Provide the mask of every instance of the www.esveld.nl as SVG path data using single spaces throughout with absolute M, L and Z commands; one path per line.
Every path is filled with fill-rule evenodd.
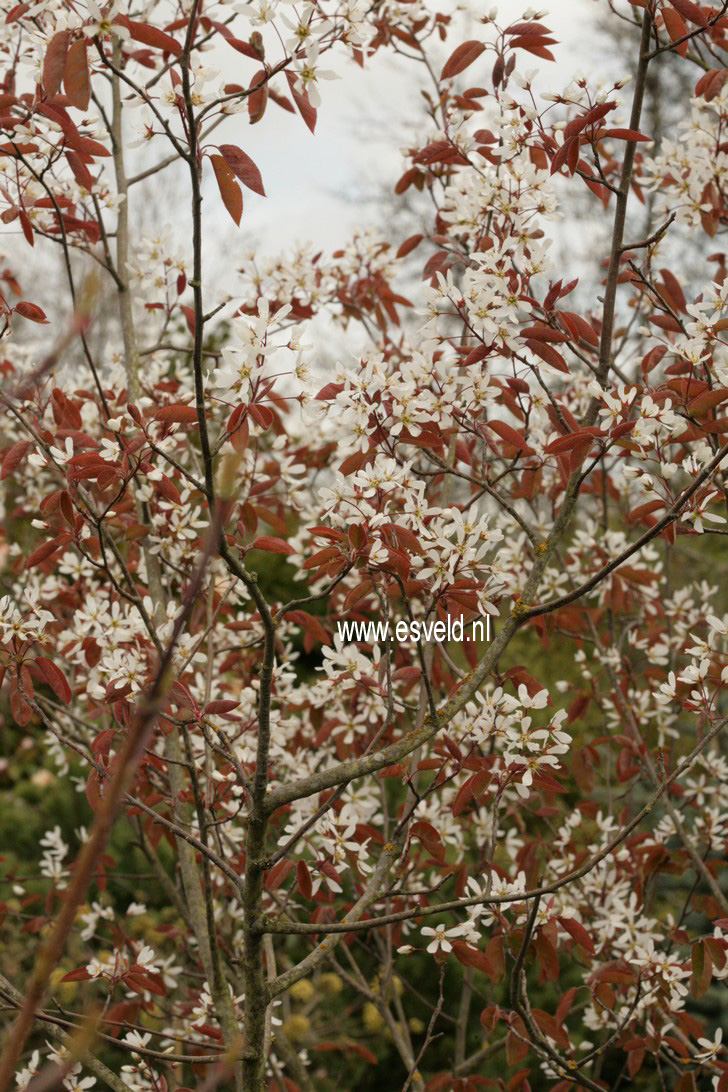
M 447 620 L 398 620 L 394 627 L 394 636 L 398 643 L 425 641 L 463 641 L 466 635 L 471 640 L 491 641 L 490 615 L 466 623 L 462 617 L 454 618 L 448 616 Z M 369 621 L 357 620 L 337 621 L 337 633 L 343 643 L 361 642 L 372 644 L 389 641 L 391 634 L 390 620 Z

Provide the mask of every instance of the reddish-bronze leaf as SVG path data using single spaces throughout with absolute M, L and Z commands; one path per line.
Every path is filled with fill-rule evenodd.
M 460 963 L 466 966 L 471 966 L 490 977 L 494 977 L 494 969 L 490 963 L 485 953 L 463 941 L 454 940 L 452 944 L 453 952 Z
M 273 891 L 281 887 L 283 883 L 293 868 L 293 862 L 284 858 L 276 864 L 266 873 L 265 880 L 265 886 L 267 890 Z
M 507 443 L 511 445 L 524 454 L 533 454 L 533 449 L 529 447 L 523 436 L 510 426 L 501 421 L 488 421 L 488 427 L 503 439 Z
M 563 144 L 557 150 L 552 159 L 550 173 L 553 174 L 558 172 L 562 166 L 566 164 L 572 145 L 576 142 L 578 147 L 578 141 L 575 137 L 564 138 Z M 570 173 L 574 174 L 570 166 Z
M 550 366 L 568 375 L 569 369 L 567 364 L 562 355 L 551 344 L 533 339 L 528 339 L 526 343 L 529 349 L 542 360 Z
M 86 967 L 85 966 L 71 971 L 64 975 L 60 980 L 60 982 L 69 982 L 89 980 L 91 976 Z
M 396 258 L 400 259 L 404 257 L 415 249 L 423 239 L 423 234 L 416 234 L 411 236 L 401 244 L 396 254 Z
M 302 858 L 297 865 L 297 884 L 302 894 L 308 901 L 312 896 L 312 883 L 310 873 L 305 861 Z
M 569 340 L 569 335 L 555 329 L 547 324 L 539 322 L 522 329 L 521 334 L 524 338 L 531 340 L 544 341 L 551 343 L 562 343 Z
M 574 341 L 582 340 L 596 348 L 599 344 L 599 336 L 589 322 L 581 316 L 575 313 L 561 310 L 558 314 L 560 319 L 572 337 Z
M 48 97 L 53 97 L 59 92 L 63 77 L 70 37 L 70 31 L 62 30 L 54 34 L 48 45 L 44 59 L 42 80 L 44 89 Z
M 718 389 L 704 391 L 687 403 L 687 412 L 692 416 L 700 417 L 711 409 L 720 404 L 728 399 L 728 388 L 716 388 Z
M 290 555 L 296 552 L 286 541 L 274 536 L 259 536 L 253 542 L 251 548 L 263 550 L 269 552 Z
M 592 955 L 594 954 L 594 944 L 592 939 L 585 929 L 575 918 L 561 915 L 558 919 L 559 923 L 579 945 Z
M 56 552 L 67 540 L 69 536 L 63 536 L 63 543 L 56 539 L 44 543 L 29 555 L 26 561 L 26 568 L 31 568 L 41 563 Z
M 12 445 L 3 457 L 0 469 L 0 480 L 4 480 L 10 476 L 20 464 L 25 456 L 32 446 L 32 441 L 21 440 Z
M 317 110 L 311 105 L 306 91 L 299 91 L 296 86 L 296 79 L 295 74 L 287 70 L 286 75 L 291 94 L 302 118 L 309 129 L 313 133 L 315 129 L 317 118 Z
M 63 80 L 64 89 L 71 105 L 81 110 L 86 110 L 90 101 L 91 89 L 87 52 L 86 40 L 82 38 L 76 41 L 70 46 L 66 59 Z M 103 154 L 108 154 L 105 149 Z
M 132 39 L 150 47 L 157 48 L 177 56 L 182 53 L 182 47 L 172 36 L 157 28 L 141 22 L 134 21 L 122 14 L 118 14 L 114 21 L 127 29 Z
M 687 25 L 681 16 L 677 11 L 667 7 L 663 7 L 662 12 L 665 25 L 672 42 L 677 42 L 689 33 Z M 684 57 L 687 53 L 689 42 L 686 40 L 681 42 L 676 48 L 677 52 Z
M 218 700 L 207 703 L 204 710 L 204 714 L 215 715 L 224 715 L 233 711 L 239 707 L 240 702 L 233 700 Z
M 62 671 L 50 660 L 45 657 L 36 657 L 35 662 L 42 674 L 46 682 L 54 692 L 58 698 L 66 704 L 71 702 L 73 695 L 70 687 Z
M 219 190 L 225 206 L 235 224 L 239 225 L 243 209 L 243 202 L 242 193 L 232 170 L 223 156 L 213 154 L 210 158 L 213 166 Z
M 682 17 L 699 26 L 704 27 L 708 26 L 709 21 L 707 16 L 700 6 L 690 0 L 670 0 L 671 5 Z
M 265 69 L 261 69 L 255 75 L 251 81 L 249 88 L 248 99 L 248 108 L 250 123 L 255 124 L 262 118 L 266 107 L 268 96 L 268 75 Z
M 154 418 L 159 421 L 166 423 L 195 424 L 198 420 L 196 407 L 180 403 L 162 407 L 156 410 L 154 414 Z
M 473 63 L 485 50 L 484 43 L 474 40 L 469 40 L 457 47 L 447 60 L 441 71 L 440 79 L 449 79 L 463 71 Z
M 251 158 L 237 146 L 228 144 L 222 144 L 219 149 L 228 165 L 236 176 L 250 189 L 262 196 L 266 196 L 260 172 L 258 168 Z
M 633 129 L 617 128 L 611 128 L 613 129 L 601 130 L 598 135 L 600 139 L 610 137 L 624 140 L 632 142 L 649 142 L 654 139 Z
M 65 155 L 78 184 L 90 192 L 94 184 L 94 179 L 81 157 L 73 150 L 67 147 Z
M 668 269 L 661 269 L 660 272 L 663 279 L 666 291 L 662 293 L 669 296 L 668 302 L 674 305 L 674 309 L 685 312 L 687 307 L 687 302 L 681 286 L 674 274 Z
M 710 985 L 712 974 L 712 962 L 710 952 L 700 939 L 692 945 L 692 973 L 690 981 L 690 988 L 691 996 L 697 1000 L 705 993 Z
M 25 318 L 40 324 L 44 324 L 48 322 L 44 311 L 37 305 L 27 301 L 21 301 L 14 306 L 13 311 Z

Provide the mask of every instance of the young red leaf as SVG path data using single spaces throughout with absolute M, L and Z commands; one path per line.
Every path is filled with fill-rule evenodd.
M 372 1065 L 379 1064 L 379 1060 L 374 1053 L 362 1044 L 353 1040 L 348 1040 L 341 1044 L 344 1052 L 353 1052 L 366 1062 Z
M 31 246 L 35 246 L 35 237 L 30 219 L 24 209 L 20 208 L 18 213 L 23 233 L 27 241 Z
M 296 86 L 296 79 L 295 74 L 287 70 L 286 75 L 291 94 L 305 123 L 312 133 L 316 130 L 315 129 L 317 118 L 317 111 L 311 104 L 305 91 L 299 91 Z
M 558 954 L 554 944 L 542 929 L 535 937 L 532 943 L 539 961 L 547 978 L 558 982 L 559 970 Z
M 269 90 L 268 89 L 268 74 L 264 68 L 256 73 L 250 83 L 248 95 L 248 108 L 250 123 L 255 124 L 262 118 L 266 108 Z
M 712 101 L 721 90 L 728 77 L 728 69 L 724 68 L 718 69 L 709 69 L 697 82 L 695 86 L 695 95 L 705 98 L 708 101 Z M 678 52 L 682 52 L 683 46 L 680 46 Z M 689 43 L 684 43 L 685 47 Z
M 483 359 L 487 358 L 491 351 L 490 346 L 481 345 L 469 352 L 463 361 L 461 362 L 460 367 L 469 367 L 475 364 L 480 363 Z
M 284 95 L 280 94 L 272 88 L 269 91 L 270 99 L 287 112 L 295 114 L 295 108 L 288 98 Z
M 332 382 L 325 385 L 315 396 L 316 400 L 327 401 L 334 399 L 344 388 L 344 383 L 334 383 Z
M 424 821 L 418 821 L 411 827 L 411 837 L 416 838 L 422 843 L 430 854 L 439 861 L 443 861 L 445 857 L 445 847 L 441 840 L 439 833 L 431 824 Z
M 689 33 L 687 25 L 683 19 L 676 10 L 666 7 L 662 9 L 663 19 L 671 41 L 675 42 L 681 39 Z M 676 47 L 678 53 L 684 57 L 687 53 L 689 42 L 686 40 Z
M 264 429 L 269 428 L 273 422 L 273 415 L 271 411 L 267 406 L 253 403 L 251 403 L 248 408 L 250 414 L 258 425 Z
M 676 310 L 685 312 L 687 307 L 687 301 L 679 281 L 669 269 L 661 269 L 660 272 L 664 282 L 666 291 L 663 291 L 662 295 L 669 295 L 669 302 L 673 304 Z
M 166 475 L 162 474 L 160 479 L 152 482 L 153 487 L 156 494 L 163 499 L 178 505 L 182 504 L 181 496 L 176 486 Z
M 569 340 L 569 335 L 555 329 L 544 323 L 536 323 L 522 329 L 521 334 L 524 338 L 531 340 L 544 341 L 550 343 L 562 343 Z
M 31 5 L 29 0 L 23 0 L 25 1 L 12 7 L 6 16 L 5 23 L 9 24 L 21 18 L 29 9 Z
M 423 234 L 416 234 L 411 236 L 402 243 L 396 253 L 396 258 L 400 259 L 404 257 L 415 249 L 423 239 Z
M 187 327 L 191 335 L 194 337 L 196 324 L 196 318 L 194 309 L 186 305 L 180 304 L 180 309 L 184 315 Z
M 266 873 L 265 880 L 265 886 L 267 890 L 273 891 L 281 887 L 287 877 L 293 868 L 293 862 L 284 858 L 277 863 Z
M 580 947 L 584 948 L 588 952 L 593 955 L 595 950 L 593 940 L 585 929 L 575 918 L 561 915 L 558 919 L 560 925 L 564 928 Z
M 565 311 L 560 311 L 559 317 L 574 341 L 582 340 L 595 347 L 599 347 L 600 339 L 597 333 L 588 321 L 576 313 Z
M 501 421 L 492 421 L 488 423 L 488 427 L 498 435 L 506 442 L 525 454 L 532 454 L 533 450 L 519 433 L 510 426 Z
M 35 662 L 42 674 L 46 682 L 54 692 L 58 698 L 66 704 L 71 702 L 73 695 L 70 687 L 64 675 L 58 667 L 51 661 L 45 657 L 36 657 Z
M 404 772 L 404 767 L 400 763 L 388 766 L 380 770 L 377 776 L 380 779 L 385 779 L 397 777 L 401 777 Z
M 44 543 L 31 553 L 26 562 L 26 568 L 31 568 L 41 563 L 55 553 L 66 540 L 68 536 L 66 536 L 62 544 L 56 539 Z
M 27 301 L 21 301 L 13 307 L 13 311 L 23 317 L 40 324 L 44 324 L 48 322 L 44 311 L 37 305 Z
M 210 158 L 212 163 L 221 197 L 228 212 L 236 225 L 240 224 L 243 208 L 243 199 L 241 190 L 230 167 L 223 156 L 213 154 Z
M 184 404 L 174 404 L 157 409 L 154 414 L 155 419 L 164 423 L 196 424 L 198 420 L 196 407 Z
M 490 963 L 485 953 L 478 949 L 462 941 L 455 940 L 452 944 L 453 952 L 460 963 L 466 966 L 471 966 L 490 977 L 494 977 L 494 969 Z
M 90 980 L 91 976 L 85 966 L 71 971 L 64 975 L 60 980 L 60 982 L 70 982 Z
M 250 433 L 249 424 L 246 416 L 234 428 L 229 437 L 230 441 L 237 452 L 241 455 L 245 453 L 249 442 Z M 230 425 L 227 430 L 230 432 Z
M 122 14 L 117 14 L 114 21 L 127 29 L 132 39 L 150 47 L 157 48 L 177 56 L 182 53 L 182 47 L 173 37 L 158 29 L 145 23 L 134 21 Z
M 6 453 L 3 458 L 0 468 L 0 480 L 4 480 L 9 477 L 20 464 L 25 456 L 32 446 L 32 441 L 21 440 L 15 443 Z
M 203 16 L 201 22 L 207 31 L 212 27 L 221 35 L 232 48 L 246 56 L 255 60 L 263 60 L 263 52 L 262 48 L 255 50 L 252 45 L 235 37 L 225 24 L 208 18 Z
M 698 940 L 692 946 L 692 972 L 690 982 L 690 988 L 691 996 L 697 1000 L 706 992 L 710 985 L 712 974 L 712 962 L 710 953 L 702 941 Z
M 240 702 L 231 700 L 218 700 L 207 703 L 204 710 L 204 714 L 215 715 L 223 715 L 232 711 L 239 707 Z
M 707 16 L 700 6 L 690 0 L 670 0 L 671 6 L 684 18 L 699 26 L 704 27 L 708 26 L 709 21 Z
M 525 1041 L 523 1036 L 517 1036 L 509 1031 L 506 1036 L 506 1061 L 509 1066 L 515 1066 L 529 1055 L 529 1043 Z
M 654 139 L 633 129 L 617 128 L 613 128 L 601 131 L 600 138 L 612 137 L 618 139 L 634 142 L 650 142 Z
M 260 172 L 258 168 L 251 158 L 237 146 L 228 144 L 222 144 L 219 149 L 228 165 L 236 176 L 250 189 L 262 196 L 266 196 Z
M 138 993 L 149 992 L 161 996 L 165 996 L 166 991 L 163 985 L 147 974 L 140 973 L 134 969 L 139 965 L 133 965 L 123 976 L 123 983 L 134 992 Z
M 54 34 L 47 47 L 43 65 L 43 73 L 42 77 L 43 87 L 47 96 L 52 98 L 59 92 L 63 77 L 70 36 L 70 31 L 62 30 Z
M 706 413 L 711 409 L 725 401 L 728 400 L 728 388 L 717 388 L 717 389 L 705 391 L 699 394 L 688 403 L 687 408 L 687 412 L 694 417 L 699 417 Z
M 77 153 L 70 148 L 66 150 L 66 157 L 76 180 L 82 187 L 89 191 L 91 190 L 94 184 L 94 179 L 86 165 Z
M 485 51 L 485 44 L 476 40 L 469 40 L 457 47 L 446 62 L 441 71 L 441 79 L 449 79 L 463 71 L 473 63 Z
M 305 899 L 311 899 L 312 895 L 312 883 L 310 873 L 305 861 L 301 859 L 297 865 L 297 882 L 300 890 Z
M 112 154 L 107 147 L 101 143 L 88 137 L 73 134 L 72 140 L 70 137 L 68 142 L 72 145 L 73 150 L 87 156 L 96 156 L 107 157 Z
M 567 161 L 571 148 L 577 138 L 570 137 L 565 139 L 563 143 L 557 150 L 552 159 L 550 171 L 552 175 L 558 172 Z
M 260 536 L 253 541 L 251 548 L 277 553 L 289 555 L 295 552 L 293 548 L 288 543 L 281 539 L 273 536 Z
M 90 76 L 88 62 L 86 40 L 83 38 L 76 41 L 70 46 L 65 62 L 63 81 L 64 90 L 72 106 L 85 111 L 88 107 L 91 93 Z
M 593 427 L 578 430 L 580 431 L 559 437 L 544 448 L 545 454 L 562 454 L 569 451 L 585 442 L 585 440 L 600 432 L 597 428 Z

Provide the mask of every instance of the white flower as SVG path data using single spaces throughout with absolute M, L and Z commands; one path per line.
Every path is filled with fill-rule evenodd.
M 296 89 L 301 93 L 306 94 L 311 105 L 316 110 L 321 104 L 321 99 L 317 86 L 318 79 L 325 79 L 330 80 L 338 78 L 336 73 L 318 68 L 317 65 L 319 49 L 317 45 L 312 45 L 307 49 L 304 61 L 296 63 L 295 68 L 297 77 L 296 82 Z
M 718 1027 L 714 1039 L 710 1040 L 706 1038 L 698 1038 L 698 1045 L 704 1048 L 702 1052 L 694 1054 L 694 1060 L 706 1061 L 711 1060 L 724 1050 L 722 1046 L 723 1031 L 722 1027 Z
M 452 950 L 452 945 L 448 939 L 448 934 L 452 936 L 457 935 L 457 927 L 448 930 L 444 925 L 439 925 L 433 928 L 431 927 L 424 927 L 420 930 L 423 936 L 432 936 L 433 940 L 427 945 L 427 952 L 434 954 L 440 951 L 448 953 Z
M 125 1033 L 123 1041 L 134 1049 L 145 1048 L 151 1039 L 151 1033 L 141 1033 L 135 1030 L 130 1030 Z
M 145 945 L 141 950 L 136 957 L 136 963 L 151 973 L 158 973 L 159 969 L 155 962 L 156 958 L 154 951 L 150 946 Z

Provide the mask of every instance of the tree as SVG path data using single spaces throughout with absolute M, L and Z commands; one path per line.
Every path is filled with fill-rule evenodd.
M 0 646 L 9 756 L 44 739 L 59 791 L 82 779 L 84 826 L 54 824 L 27 861 L 9 844 L 3 906 L 7 961 L 0 983 L 7 1018 L 0 1087 L 298 1089 L 381 1086 L 434 1090 L 504 1087 L 502 1050 L 510 1088 L 728 1087 L 714 983 L 727 976 L 726 765 L 720 749 L 726 706 L 728 613 L 715 571 L 723 552 L 728 381 L 725 256 L 704 246 L 725 231 L 726 7 L 646 0 L 613 12 L 640 31 L 627 104 L 619 81 L 595 94 L 585 78 L 557 94 L 544 94 L 554 40 L 537 12 L 505 25 L 483 16 L 477 37 L 462 40 L 457 19 L 422 5 L 313 4 L 300 13 L 267 5 L 80 4 L 20 3 L 5 14 L 1 214 L 30 247 L 61 248 L 68 294 L 50 313 L 25 297 L 18 249 L 3 276 L 6 573 Z M 427 231 L 400 241 L 364 232 L 331 256 L 303 251 L 260 269 L 254 262 L 213 290 L 202 278 L 206 233 L 219 210 L 244 227 L 246 191 L 265 194 L 264 174 L 244 149 L 246 128 L 286 109 L 315 131 L 323 68 L 390 49 L 408 57 L 428 82 L 396 194 L 416 186 L 432 209 Z M 549 240 L 584 186 L 612 230 L 598 298 L 583 301 L 568 270 L 549 266 Z M 133 188 L 178 167 L 186 173 L 189 252 L 180 258 L 138 236 Z M 642 103 L 650 73 L 681 55 L 696 64 L 695 96 L 656 146 L 643 130 Z M 368 336 L 371 351 L 318 381 L 313 318 Z M 693 302 L 662 255 L 679 241 L 705 273 Z M 112 285 L 119 339 L 103 357 L 88 334 Z M 239 54 L 240 83 L 219 82 L 204 61 L 210 47 Z M 134 121 L 148 150 L 143 170 L 131 175 L 126 144 Z M 421 253 L 423 284 L 402 295 L 398 269 Z M 27 322 L 51 326 L 46 340 L 22 339 Z M 215 143 L 222 121 L 237 143 Z

